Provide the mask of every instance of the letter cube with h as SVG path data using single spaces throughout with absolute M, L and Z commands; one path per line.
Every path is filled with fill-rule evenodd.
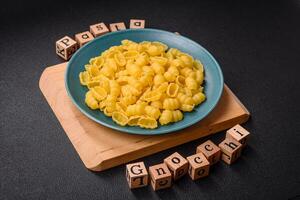
M 231 138 L 227 138 L 219 144 L 219 146 L 222 152 L 222 156 L 221 157 L 224 162 L 228 164 L 232 164 L 241 154 L 242 146 L 239 142 Z
M 146 168 L 144 164 L 144 162 L 136 162 L 138 163 L 127 164 L 126 167 L 126 176 L 130 189 L 143 187 L 148 185 L 148 173 Z

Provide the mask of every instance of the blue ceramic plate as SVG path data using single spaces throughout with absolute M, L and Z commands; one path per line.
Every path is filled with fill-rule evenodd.
M 211 54 L 201 46 L 195 42 L 187 38 L 170 32 L 153 29 L 129 29 L 127 30 L 110 33 L 95 39 L 78 50 L 72 57 L 68 64 L 65 76 L 65 84 L 68 94 L 73 102 L 81 112 L 94 121 L 107 127 L 120 131 L 134 134 L 151 135 L 167 133 L 176 131 L 190 126 L 198 122 L 209 114 L 217 104 L 221 96 L 223 88 L 223 77 L 222 72 L 218 64 Z M 159 127 L 153 130 L 127 126 L 123 127 L 113 122 L 111 118 L 104 115 L 101 111 L 89 109 L 85 103 L 85 93 L 87 92 L 87 88 L 81 85 L 79 81 L 79 73 L 84 70 L 84 65 L 88 63 L 91 58 L 99 55 L 105 50 L 114 45 L 120 45 L 121 40 L 128 39 L 136 42 L 149 41 L 158 41 L 164 43 L 170 47 L 178 49 L 189 54 L 203 63 L 205 72 L 205 82 L 204 89 L 207 99 L 204 103 L 196 107 L 194 111 L 189 113 L 188 112 L 184 113 L 184 120 L 171 124 Z

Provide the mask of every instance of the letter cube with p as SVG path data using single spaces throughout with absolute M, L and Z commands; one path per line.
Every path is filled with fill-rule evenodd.
M 144 162 L 136 162 L 138 163 L 127 164 L 126 167 L 126 176 L 130 189 L 143 187 L 148 185 L 148 173 L 146 168 L 144 164 Z
M 64 37 L 60 39 L 61 40 L 56 41 L 56 51 L 57 55 L 58 55 L 64 59 L 67 60 L 70 58 L 77 49 L 77 42 L 71 38 L 67 36 Z

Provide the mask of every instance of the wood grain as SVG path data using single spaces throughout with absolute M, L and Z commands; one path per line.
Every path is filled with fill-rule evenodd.
M 86 167 L 91 170 L 96 171 L 101 171 L 152 154 L 217 132 L 228 129 L 237 124 L 243 123 L 247 121 L 250 115 L 247 110 L 235 96 L 225 84 L 223 95 L 219 103 L 215 109 L 202 121 L 188 128 L 174 133 L 162 135 L 154 136 L 135 135 L 119 132 L 103 126 L 89 119 L 78 110 L 68 97 L 65 89 L 64 78 L 64 74 L 67 63 L 62 63 L 45 69 L 41 76 L 39 84 L 41 90 L 64 130 L 80 157 Z

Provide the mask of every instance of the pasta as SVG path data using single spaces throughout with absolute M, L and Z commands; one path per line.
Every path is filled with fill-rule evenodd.
M 85 98 L 85 102 L 88 107 L 94 110 L 100 109 L 107 116 L 111 117 L 114 122 L 121 126 L 138 126 L 142 128 L 152 129 L 156 128 L 160 125 L 165 125 L 182 120 L 184 116 L 183 112 L 192 112 L 196 106 L 202 103 L 206 100 L 202 85 L 204 81 L 204 68 L 202 63 L 191 56 L 174 48 L 169 49 L 165 44 L 158 42 L 152 42 L 146 41 L 138 43 L 128 40 L 122 40 L 121 45 L 111 47 L 103 52 L 99 56 L 90 59 L 89 63 L 84 66 L 85 70 L 79 73 L 79 81 L 81 85 L 88 88 Z

